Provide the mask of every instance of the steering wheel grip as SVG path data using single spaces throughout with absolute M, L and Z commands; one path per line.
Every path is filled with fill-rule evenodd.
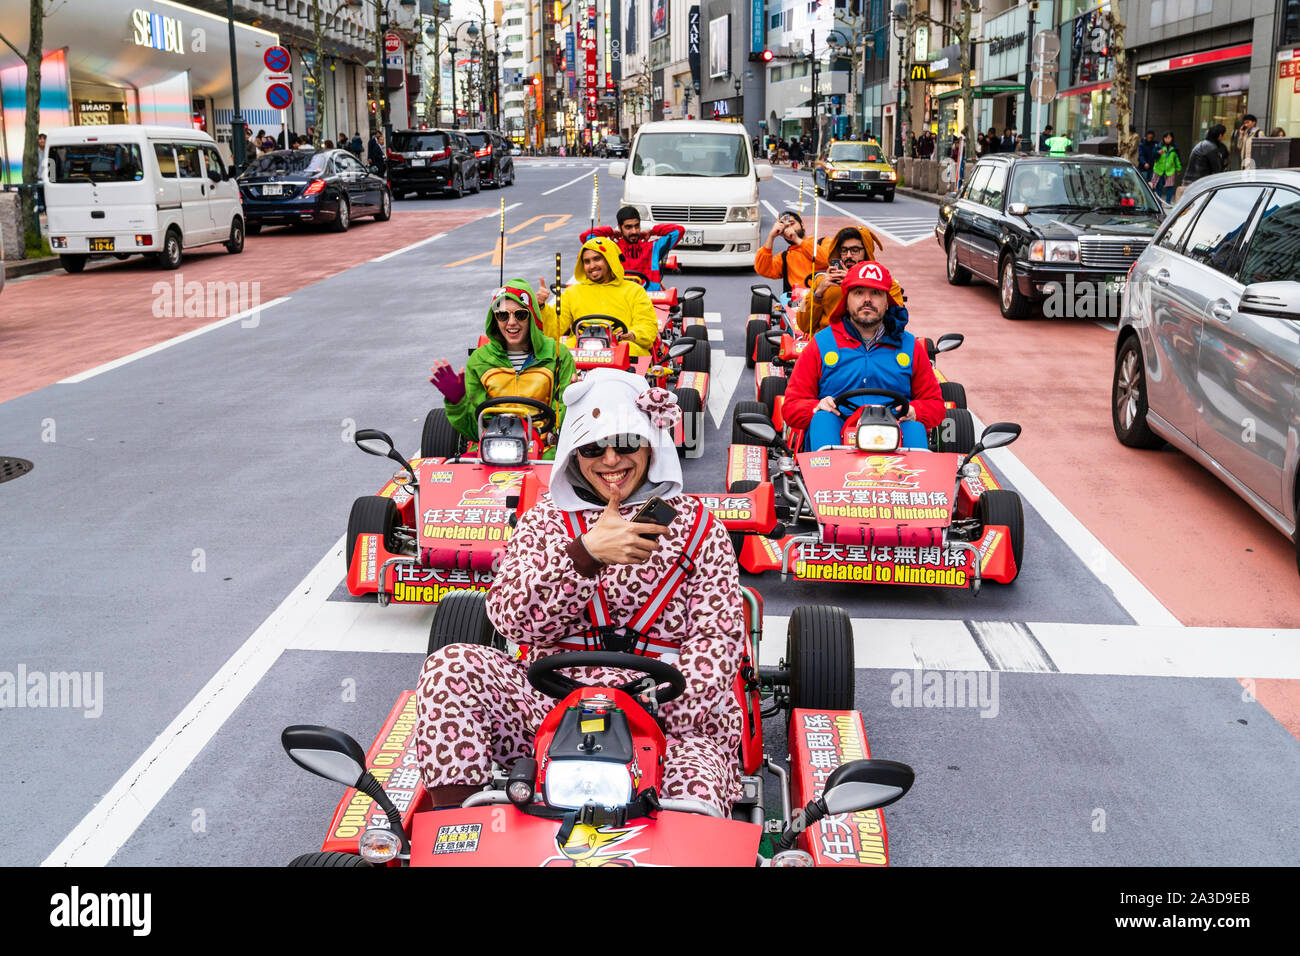
M 885 406 L 890 409 L 898 419 L 905 418 L 910 409 L 910 399 L 898 392 L 885 389 L 877 389 L 862 388 L 848 390 L 833 397 L 834 402 L 838 410 L 842 403 L 854 398 L 863 397 L 882 397 L 894 400 Z M 837 416 L 846 422 L 852 412 L 836 411 Z M 855 406 L 851 411 L 856 411 L 859 406 Z
M 542 420 L 537 425 L 538 430 L 542 432 L 553 432 L 556 424 L 556 415 L 552 407 L 538 400 L 523 396 L 502 396 L 488 399 L 475 408 L 476 417 L 484 411 L 494 407 L 504 405 L 525 406 L 536 410 Z
M 610 667 L 634 670 L 655 680 L 657 684 L 669 684 L 669 691 L 655 696 L 660 704 L 676 699 L 686 690 L 686 679 L 678 669 L 665 661 L 640 655 L 607 651 L 580 651 L 554 654 L 534 660 L 527 671 L 527 679 L 533 688 L 553 698 L 562 699 L 577 689 L 594 686 L 558 673 L 561 668 L 584 667 Z M 614 688 L 630 695 L 635 695 L 642 681 L 637 678 Z
M 627 334 L 630 331 L 624 322 L 616 317 L 604 314 L 588 314 L 574 319 L 572 324 L 574 333 L 576 333 L 581 324 L 585 321 L 590 320 L 600 324 L 607 324 L 616 330 Z

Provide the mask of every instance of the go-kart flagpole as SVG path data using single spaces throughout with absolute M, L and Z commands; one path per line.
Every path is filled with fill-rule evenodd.
M 815 272 L 816 257 L 819 241 L 820 243 L 819 230 L 819 198 L 814 187 L 814 196 L 813 200 L 814 206 L 814 229 L 813 233 L 814 243 L 813 255 L 814 263 L 814 270 Z
M 499 280 L 499 286 L 504 286 L 504 255 L 506 247 L 505 234 L 505 220 L 506 206 L 504 196 L 500 200 L 500 235 L 499 240 L 500 244 L 499 263 L 500 261 Z
M 798 195 L 798 202 L 799 206 L 798 211 L 800 216 L 802 217 L 804 210 L 804 201 L 803 197 L 804 191 L 804 180 L 801 178 L 799 182 Z
M 555 334 L 555 341 L 558 347 L 560 342 L 561 334 L 559 326 L 559 320 L 561 308 L 561 298 L 563 285 L 562 280 L 561 262 L 562 258 L 561 253 L 557 252 L 555 255 L 555 300 L 554 307 L 556 315 Z
M 597 174 L 593 174 L 593 188 L 591 212 L 591 224 L 590 229 L 594 229 L 599 218 L 598 205 L 598 183 Z

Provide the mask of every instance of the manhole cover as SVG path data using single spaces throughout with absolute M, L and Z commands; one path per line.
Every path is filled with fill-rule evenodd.
M 23 476 L 33 469 L 33 463 L 27 460 L 16 458 L 0 457 L 0 483 Z

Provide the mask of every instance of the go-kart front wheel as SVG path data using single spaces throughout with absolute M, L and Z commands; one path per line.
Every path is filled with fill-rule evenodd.
M 731 444 L 757 444 L 756 440 L 745 434 L 740 424 L 741 417 L 746 414 L 753 413 L 758 413 L 770 418 L 770 413 L 766 405 L 761 402 L 753 401 L 740 401 L 733 407 Z
M 987 525 L 1003 525 L 1009 528 L 1012 550 L 1018 576 L 1022 564 L 1024 540 L 1024 519 L 1022 503 L 1019 494 L 1008 489 L 991 489 L 985 491 L 976 501 L 974 515 L 982 530 Z
M 428 413 L 422 430 L 421 451 L 422 457 L 452 458 L 459 454 L 461 449 L 461 435 L 450 422 L 444 408 L 434 408 Z
M 746 348 L 745 355 L 746 367 L 751 368 L 755 365 L 755 351 L 757 341 L 762 334 L 768 330 L 770 324 L 764 319 L 750 319 L 746 326 Z
M 427 649 L 428 655 L 451 644 L 463 643 L 504 649 L 504 640 L 500 638 L 487 615 L 484 592 L 469 591 L 451 593 L 439 603 L 434 613 Z
M 956 382 L 949 381 L 940 383 L 941 394 L 944 402 L 951 402 L 959 409 L 966 409 L 967 405 L 966 394 L 963 385 Z
M 302 854 L 290 861 L 286 866 L 291 867 L 368 868 L 374 866 L 357 854 L 335 851 L 325 851 Z
M 976 435 L 973 419 L 969 411 L 962 408 L 948 409 L 944 418 L 935 429 L 933 439 L 933 449 L 937 452 L 954 452 L 966 455 L 973 449 L 976 443 Z
M 683 442 L 680 450 L 685 458 L 697 458 L 701 456 L 704 425 L 702 403 L 700 393 L 690 388 L 680 388 L 675 391 L 682 416 L 683 432 Z
M 707 328 L 699 325 L 687 326 L 683 335 L 696 341 L 696 347 L 682 357 L 682 371 L 697 372 L 709 373 L 711 365 L 711 346 L 709 341 Z
M 789 674 L 791 707 L 818 710 L 852 710 L 854 702 L 854 647 L 851 621 L 843 608 L 823 606 L 804 606 L 795 608 L 789 622 L 786 664 Z
M 350 567 L 357 539 L 362 534 L 379 534 L 383 536 L 385 548 L 391 552 L 397 552 L 396 529 L 399 523 L 399 515 L 393 500 L 389 498 L 371 495 L 358 498 L 354 501 L 349 517 L 345 545 L 345 574 Z
M 768 376 L 761 381 L 758 394 L 760 401 L 763 405 L 767 415 L 773 418 L 775 417 L 775 401 L 778 396 L 784 395 L 788 382 L 787 378 L 780 376 Z

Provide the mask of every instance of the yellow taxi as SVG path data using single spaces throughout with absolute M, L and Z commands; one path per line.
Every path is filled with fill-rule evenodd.
M 840 193 L 872 196 L 881 195 L 886 202 L 893 202 L 897 175 L 885 158 L 880 145 L 874 139 L 867 141 L 831 141 L 826 156 L 816 162 L 813 172 L 814 185 L 819 195 L 833 198 Z

